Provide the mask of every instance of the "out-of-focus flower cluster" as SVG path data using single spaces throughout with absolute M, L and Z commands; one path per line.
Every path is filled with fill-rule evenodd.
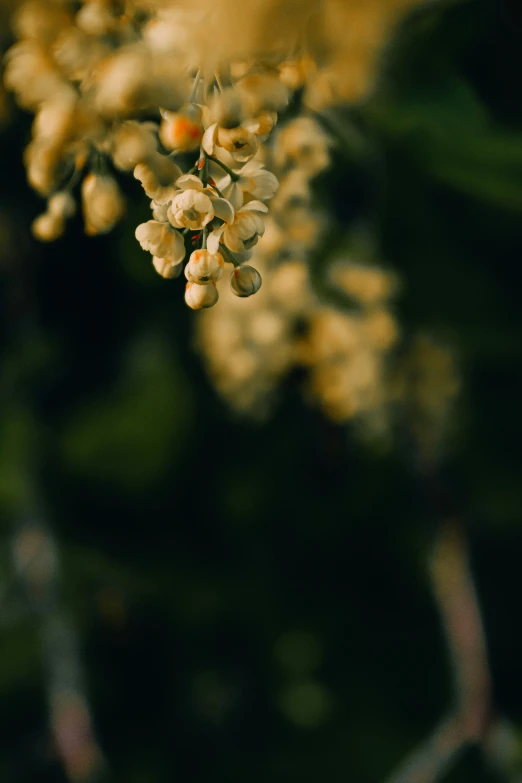
M 187 304 L 194 309 L 209 308 L 219 299 L 217 285 L 227 264 L 231 264 L 230 291 L 241 299 L 257 292 L 262 284 L 259 270 L 249 264 L 252 251 L 266 231 L 267 202 L 277 194 L 278 180 L 269 167 L 266 144 L 282 110 L 286 108 L 294 91 L 299 90 L 305 106 L 322 107 L 336 100 L 356 100 L 369 90 L 376 56 L 399 13 L 416 0 L 382 0 L 370 4 L 343 0 L 281 2 L 184 0 L 175 3 L 161 0 L 25 0 L 13 14 L 13 29 L 18 40 L 6 54 L 5 83 L 22 107 L 35 113 L 32 138 L 25 155 L 29 182 L 47 201 L 47 209 L 33 222 L 34 235 L 46 242 L 58 238 L 76 209 L 75 189 L 78 184 L 87 235 L 107 233 L 126 212 L 116 172 L 133 172 L 151 201 L 152 218 L 135 229 L 140 246 L 151 253 L 154 269 L 165 278 L 176 278 L 184 268 Z M 273 159 L 285 175 L 285 185 L 276 198 L 278 214 L 291 213 L 284 241 L 289 250 L 295 245 L 295 233 L 308 233 L 308 245 L 313 244 L 314 224 L 296 203 L 308 199 L 308 178 L 324 166 L 309 120 L 301 116 L 297 126 L 287 126 L 280 137 L 279 152 L 292 161 L 295 127 L 310 135 L 311 150 L 302 142 L 300 165 L 287 173 L 285 161 Z
M 390 395 L 394 404 L 400 406 L 406 413 L 411 437 L 418 454 L 426 465 L 434 464 L 447 442 L 453 422 L 450 415 L 461 388 L 462 382 L 459 366 L 454 351 L 446 344 L 439 342 L 431 334 L 419 334 L 410 342 L 395 365 L 390 387 Z
M 233 407 L 243 412 L 263 414 L 277 385 L 295 367 L 306 368 L 309 394 L 331 418 L 339 421 L 370 418 L 375 423 L 377 410 L 383 413 L 386 406 L 384 379 L 388 355 L 398 339 L 398 327 L 388 305 L 396 286 L 395 277 L 376 265 L 363 264 L 355 260 L 341 260 L 333 263 L 328 270 L 330 286 L 347 299 L 343 308 L 328 304 L 314 291 L 309 270 L 309 257 L 327 224 L 327 215 L 313 204 L 311 180 L 330 165 L 330 141 L 312 117 L 300 116 L 276 130 L 267 163 L 280 179 L 280 188 L 271 205 L 271 212 L 266 224 L 265 241 L 254 249 L 253 260 L 267 280 L 255 302 L 248 306 L 230 297 L 225 308 L 207 313 L 198 323 L 199 345 L 216 386 Z

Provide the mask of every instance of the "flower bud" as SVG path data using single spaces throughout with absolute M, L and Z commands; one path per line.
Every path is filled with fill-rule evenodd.
M 242 266 L 234 269 L 231 275 L 230 284 L 232 292 L 237 296 L 242 297 L 248 297 L 255 293 L 260 289 L 262 282 L 261 276 L 257 270 L 250 266 Z
M 182 270 L 182 266 L 181 262 L 174 262 L 166 258 L 160 258 L 156 256 L 153 256 L 152 262 L 157 273 L 165 279 L 172 279 L 178 277 Z
M 76 210 L 76 203 L 72 195 L 66 191 L 60 191 L 51 196 L 48 202 L 48 212 L 57 218 L 63 219 L 73 216 Z
M 97 175 L 90 173 L 84 180 L 82 186 L 82 202 L 86 234 L 91 235 L 104 234 L 111 230 L 124 214 L 125 204 L 119 188 L 116 182 L 110 175 Z
M 201 125 L 201 111 L 197 112 L 191 112 L 187 110 L 175 113 L 164 112 L 159 134 L 160 139 L 164 147 L 169 150 L 178 150 L 184 152 L 190 151 L 195 149 L 199 146 L 203 133 Z
M 172 200 L 177 190 L 178 190 L 174 183 L 181 174 L 181 169 L 168 158 L 156 152 L 147 163 L 141 163 L 136 166 L 134 170 L 134 177 L 140 181 L 146 194 L 158 204 L 162 205 Z
M 63 234 L 64 226 L 64 222 L 62 218 L 49 212 L 45 212 L 36 218 L 32 224 L 32 232 L 36 239 L 45 242 L 51 242 L 56 240 Z
M 289 91 L 281 82 L 277 76 L 266 74 L 254 73 L 244 77 L 244 78 L 238 82 L 238 89 L 244 102 L 245 108 L 252 117 L 266 111 L 278 111 L 283 108 L 288 104 L 289 96 Z
M 215 283 L 211 283 L 208 285 L 201 285 L 196 283 L 188 282 L 186 286 L 185 297 L 185 302 L 190 308 L 195 310 L 213 307 L 217 303 L 219 296 Z
M 223 128 L 234 128 L 240 125 L 242 118 L 242 109 L 240 97 L 234 88 L 226 88 L 222 93 L 213 96 L 209 101 L 209 111 L 210 123 L 216 123 Z
M 119 170 L 128 171 L 134 169 L 137 165 L 146 161 L 156 153 L 156 142 L 153 131 L 154 127 L 153 123 L 144 123 L 131 120 L 122 123 L 114 133 L 112 139 L 111 152 L 114 164 Z
M 194 283 L 201 285 L 207 285 L 213 282 L 217 282 L 223 274 L 224 262 L 222 255 L 219 253 L 212 254 L 208 249 L 200 249 L 193 252 L 185 268 L 185 275 L 188 281 Z
M 169 259 L 176 265 L 183 260 L 185 256 L 185 245 L 180 232 L 171 227 L 169 223 L 164 223 L 153 220 L 150 220 L 145 223 L 139 225 L 136 229 L 135 234 L 136 238 L 144 250 L 148 251 L 154 256 L 164 259 Z
M 90 2 L 84 4 L 77 14 L 75 19 L 77 27 L 87 34 L 95 36 L 101 36 L 109 34 L 116 26 L 117 21 L 111 11 L 108 4 L 100 0 L 90 0 Z

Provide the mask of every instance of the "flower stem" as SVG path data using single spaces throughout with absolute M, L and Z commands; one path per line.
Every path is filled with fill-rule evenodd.
M 231 263 L 236 267 L 240 267 L 240 264 L 235 258 L 229 249 L 222 242 L 219 247 L 219 252 L 225 257 L 225 261 Z
M 214 75 L 216 83 L 218 87 L 220 93 L 222 93 L 224 89 L 221 81 L 220 76 L 218 72 L 215 72 Z
M 225 164 L 217 158 L 213 156 L 209 156 L 205 151 L 204 153 L 206 159 L 212 161 L 221 167 L 231 178 L 232 182 L 238 181 L 239 175 L 236 173 Z
M 189 103 L 191 103 L 195 102 L 197 91 L 201 77 L 201 69 L 198 69 L 197 73 L 196 74 L 191 92 L 189 98 Z

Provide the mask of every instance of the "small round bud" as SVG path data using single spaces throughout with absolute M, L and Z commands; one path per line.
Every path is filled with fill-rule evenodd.
M 84 32 L 93 36 L 101 36 L 109 34 L 115 27 L 117 21 L 106 3 L 101 0 L 93 0 L 84 4 L 75 17 L 76 26 Z
M 176 113 L 165 112 L 163 118 L 160 128 L 159 135 L 161 141 L 164 147 L 169 150 L 179 150 L 184 152 L 194 150 L 199 146 L 203 133 L 200 118 L 201 113 L 190 116 L 195 112 L 182 112 Z
M 48 202 L 48 212 L 57 218 L 63 219 L 73 216 L 76 210 L 76 203 L 72 195 L 66 191 L 60 191 L 51 196 Z
M 32 224 L 32 232 L 36 239 L 45 242 L 51 242 L 56 240 L 63 234 L 64 228 L 64 222 L 62 218 L 48 212 L 45 212 L 36 218 Z
M 86 233 L 91 236 L 108 233 L 123 216 L 125 209 L 125 202 L 116 181 L 108 175 L 98 175 L 89 173 L 82 183 L 82 203 Z
M 217 282 L 223 274 L 224 262 L 222 255 L 219 253 L 212 254 L 208 249 L 201 249 L 193 252 L 185 268 L 185 275 L 188 281 L 194 283 L 201 285 L 207 285 L 213 282 Z
M 236 296 L 243 297 L 248 297 L 254 294 L 260 289 L 262 282 L 261 276 L 257 270 L 250 266 L 242 266 L 234 269 L 231 276 L 230 282 L 231 290 Z
M 215 283 L 211 283 L 207 285 L 201 285 L 196 283 L 188 282 L 186 286 L 185 297 L 185 302 L 190 308 L 195 310 L 213 307 L 217 303 L 219 296 Z
M 156 143 L 153 130 L 155 126 L 150 123 L 141 123 L 133 120 L 129 120 L 122 123 L 113 134 L 111 148 L 113 162 L 118 169 L 125 171 L 133 170 L 139 164 L 149 160 L 157 152 Z
M 156 272 L 165 279 L 173 279 L 177 277 L 181 274 L 182 268 L 181 262 L 175 263 L 169 259 L 165 258 L 160 258 L 156 256 L 153 256 L 152 261 Z

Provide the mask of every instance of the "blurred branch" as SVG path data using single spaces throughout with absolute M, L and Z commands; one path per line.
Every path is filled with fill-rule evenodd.
M 40 367 L 34 367 L 34 353 L 39 354 L 40 339 L 37 298 L 32 285 L 33 275 L 29 254 L 10 266 L 6 293 L 9 335 L 14 363 L 2 375 L 0 386 L 7 432 L 11 433 L 12 451 L 7 453 L 14 463 L 9 472 L 15 486 L 10 499 L 11 512 L 17 521 L 12 539 L 12 558 L 19 578 L 38 621 L 46 681 L 50 728 L 56 750 L 70 783 L 96 783 L 104 766 L 102 754 L 94 734 L 92 718 L 83 683 L 81 660 L 74 630 L 64 611 L 60 591 L 59 553 L 44 514 L 39 489 L 39 469 L 42 434 L 37 425 L 37 385 Z
M 435 515 L 437 524 L 430 566 L 431 589 L 441 620 L 449 655 L 453 684 L 453 702 L 446 716 L 388 779 L 388 783 L 436 783 L 469 745 L 478 744 L 495 767 L 505 774 L 514 768 L 513 760 L 516 756 L 516 740 L 512 732 L 500 731 L 502 724 L 492 709 L 492 691 L 486 640 L 479 602 L 470 565 L 468 536 L 465 517 L 457 512 L 450 488 L 444 478 L 441 458 L 445 450 L 451 419 L 450 414 L 461 385 L 458 371 L 451 353 L 426 337 L 412 345 L 404 365 L 406 415 L 415 462 L 415 469 L 430 508 Z M 509 779 L 515 780 L 510 772 Z
M 455 704 L 449 715 L 435 729 L 431 736 L 410 754 L 399 770 L 389 778 L 389 783 L 432 783 L 439 780 L 467 743 L 481 742 L 489 725 L 491 690 L 484 631 L 480 611 L 469 564 L 467 541 L 461 525 L 456 519 L 450 519 L 441 523 L 433 553 L 431 572 L 432 588 L 442 621 L 448 645 L 453 672 L 455 693 Z
M 59 566 L 58 554 L 51 533 L 37 516 L 32 515 L 17 525 L 12 544 L 14 563 L 39 622 L 46 677 L 51 729 L 57 751 L 69 780 L 73 783 L 90 783 L 95 780 L 102 767 L 102 755 L 94 736 L 91 714 L 84 691 L 79 654 L 74 633 L 61 607 L 58 588 Z

